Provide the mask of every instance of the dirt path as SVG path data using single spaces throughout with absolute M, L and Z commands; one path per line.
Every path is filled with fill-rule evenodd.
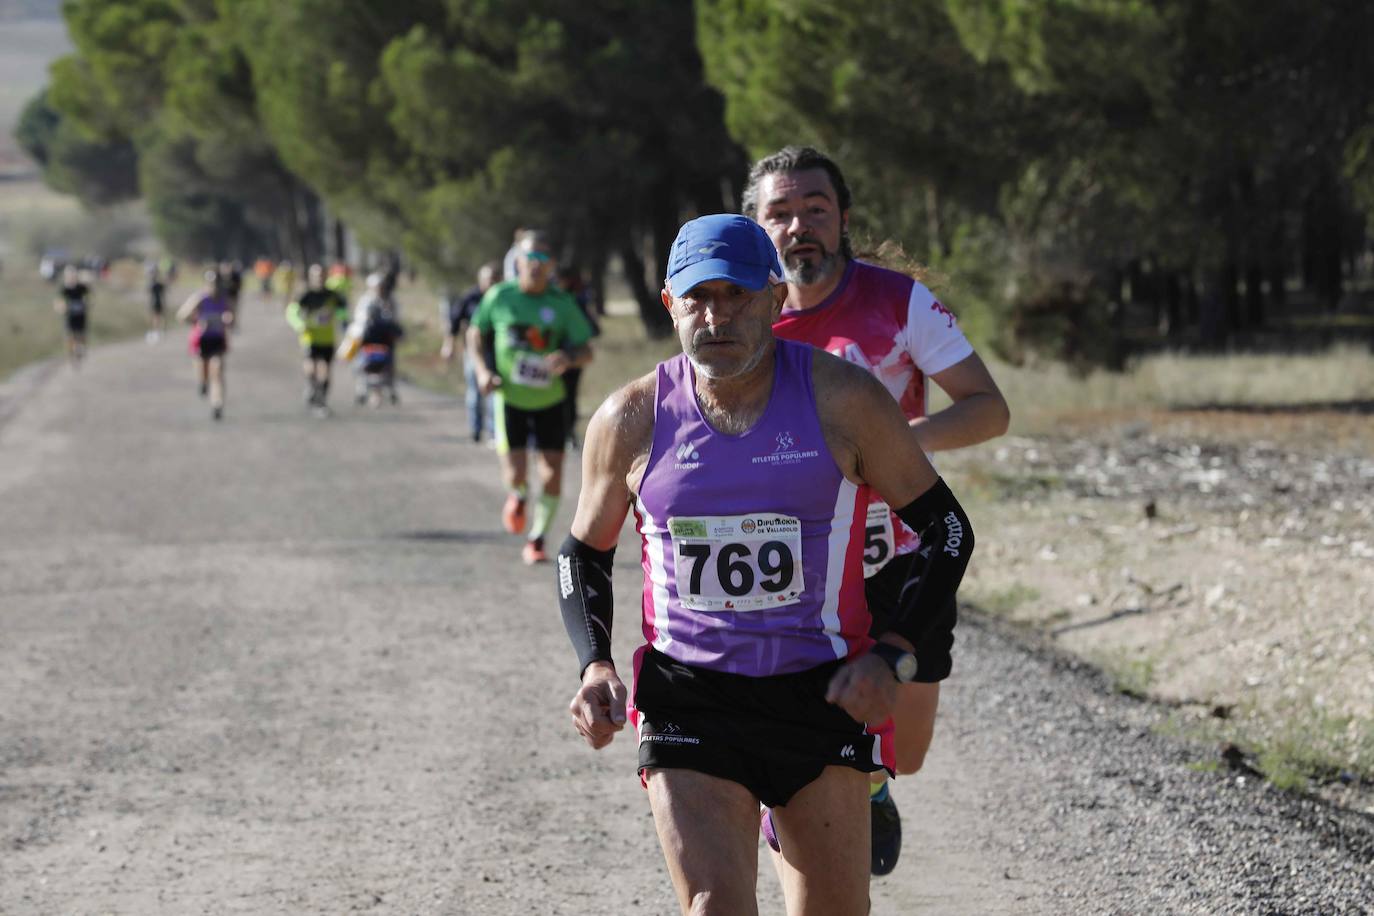
M 189 362 L 179 341 L 99 348 L 80 372 L 52 372 L 0 429 L 0 912 L 5 913 L 675 913 L 675 906 L 634 769 L 632 740 L 595 755 L 579 742 L 565 719 L 575 672 L 544 569 L 530 574 L 495 521 L 500 499 L 492 453 L 463 443 L 460 407 L 409 389 L 400 411 L 353 411 L 336 385 L 336 418 L 314 421 L 303 412 L 291 336 L 264 304 L 250 303 L 244 333 L 233 342 L 227 420 L 216 426 L 193 391 Z M 996 913 L 1131 912 L 1136 901 L 1170 912 L 1360 912 L 1358 900 L 1371 900 L 1369 823 L 1318 811 L 1313 821 L 1340 824 L 1340 843 L 1261 791 L 1187 768 L 1187 753 L 1148 734 L 1152 711 L 1016 647 L 993 631 L 966 626 L 928 770 L 895 788 L 909 831 L 902 865 L 874 887 L 874 912 Z M 620 551 L 617 582 L 622 596 L 637 595 L 635 549 Z M 633 616 L 622 598 L 619 652 L 629 656 Z M 760 881 L 763 912 L 781 912 L 768 871 Z

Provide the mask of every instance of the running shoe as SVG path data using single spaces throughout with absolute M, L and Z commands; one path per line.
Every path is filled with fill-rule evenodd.
M 891 873 L 895 867 L 899 857 L 901 848 L 901 819 L 896 805 L 889 791 L 884 792 L 870 799 L 871 823 L 871 873 L 876 876 L 882 876 Z
M 223 416 L 223 406 L 216 406 L 212 408 L 212 418 L 217 421 L 221 420 Z
M 548 558 L 543 546 L 543 538 L 526 541 L 522 551 L 522 560 L 527 565 L 532 565 L 543 562 L 547 562 Z
M 781 853 L 780 842 L 776 833 L 771 814 L 771 808 L 765 806 L 761 808 L 760 828 L 760 832 L 771 849 L 775 852 Z
M 517 534 L 523 533 L 526 523 L 526 513 L 525 500 L 514 493 L 510 493 L 502 510 L 502 522 L 508 533 Z
M 201 382 L 198 386 L 198 390 L 200 398 L 204 398 L 208 396 L 208 382 Z

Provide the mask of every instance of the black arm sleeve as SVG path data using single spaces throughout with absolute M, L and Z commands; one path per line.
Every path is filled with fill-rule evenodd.
M 615 550 L 598 551 L 569 534 L 559 551 L 557 565 L 559 604 L 565 627 L 579 657 L 579 678 L 592 661 L 611 661 L 611 632 L 613 616 L 612 583 L 612 564 Z
M 891 627 L 892 631 L 906 638 L 916 647 L 919 659 L 923 647 L 947 617 L 946 610 L 953 607 L 956 593 L 974 547 L 973 530 L 968 518 L 943 479 L 938 479 L 932 487 L 908 505 L 896 510 L 898 517 L 920 536 L 925 562 L 912 563 L 910 577 L 903 586 Z M 926 680 L 922 673 L 918 673 L 918 680 Z

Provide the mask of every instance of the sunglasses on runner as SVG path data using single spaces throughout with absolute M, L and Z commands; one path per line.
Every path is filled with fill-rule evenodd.
M 528 251 L 524 253 L 524 257 L 528 260 L 540 263 L 551 261 L 551 254 L 541 251 Z

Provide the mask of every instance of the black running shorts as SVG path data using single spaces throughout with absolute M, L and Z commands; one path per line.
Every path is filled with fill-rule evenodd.
M 198 351 L 201 358 L 206 359 L 223 355 L 227 350 L 227 338 L 221 333 L 214 334 L 202 333 L 198 342 Z
M 498 437 L 504 436 L 505 447 L 512 452 L 526 449 L 532 437 L 536 449 L 543 451 L 564 451 L 567 434 L 567 419 L 563 402 L 541 410 L 525 410 L 511 406 L 503 400 L 496 433 Z
M 84 313 L 79 315 L 70 315 L 66 316 L 66 325 L 68 333 L 74 335 L 82 335 L 86 332 L 87 319 Z
M 917 682 L 934 683 L 945 679 L 951 674 L 952 662 L 953 631 L 957 622 L 957 603 L 953 596 L 938 607 L 922 609 L 929 616 L 924 625 L 925 638 L 915 647 L 918 663 Z M 897 608 L 902 589 L 909 579 L 914 565 L 925 561 L 918 551 L 896 556 L 872 576 L 865 580 L 865 592 L 872 620 L 870 633 L 874 638 L 891 629 L 891 619 Z
M 634 702 L 639 718 L 638 769 L 689 769 L 735 782 L 750 790 L 762 803 L 771 807 L 785 805 L 794 794 L 818 777 L 827 766 L 839 765 L 870 773 L 884 768 L 875 760 L 877 736 L 867 733 L 863 725 L 824 699 L 828 683 L 842 661 L 831 662 L 799 673 L 760 677 L 724 673 L 680 663 L 649 647 L 641 653 L 636 675 Z
M 308 348 L 307 356 L 312 361 L 322 361 L 330 364 L 334 360 L 335 350 L 333 345 L 310 344 Z

